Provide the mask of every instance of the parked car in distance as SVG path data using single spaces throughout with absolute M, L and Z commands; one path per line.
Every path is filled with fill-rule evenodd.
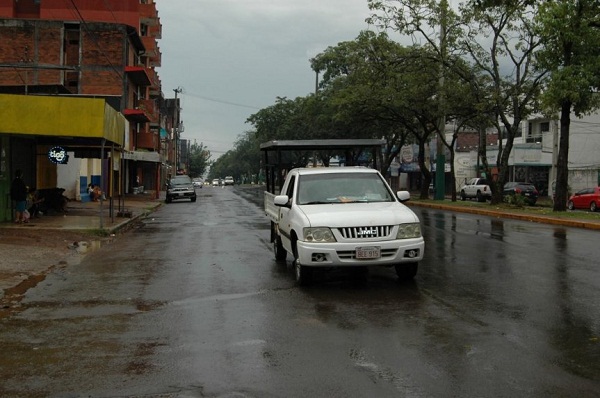
M 487 200 L 491 199 L 492 195 L 491 189 L 487 180 L 483 178 L 473 178 L 466 182 L 460 189 L 460 198 L 464 201 L 468 198 L 475 198 L 479 202 L 483 202 Z
M 525 182 L 506 182 L 503 188 L 503 197 L 521 195 L 524 199 L 526 203 L 530 205 L 534 205 L 537 201 L 539 195 L 538 191 L 533 184 Z
M 193 184 L 192 179 L 187 175 L 177 175 L 171 178 L 167 183 L 166 198 L 165 202 L 170 204 L 173 200 L 184 199 L 189 199 L 193 202 L 195 202 L 197 198 L 195 188 Z
M 234 185 L 234 178 L 231 176 L 226 176 L 224 180 L 224 185 Z
M 219 179 L 214 179 L 212 180 L 212 184 L 213 188 L 215 186 L 219 186 L 220 184 L 220 183 Z
M 586 188 L 579 191 L 572 195 L 571 196 L 568 201 L 567 206 L 569 210 L 580 209 L 588 209 L 593 212 L 597 211 L 600 206 L 600 187 L 595 187 L 591 188 Z

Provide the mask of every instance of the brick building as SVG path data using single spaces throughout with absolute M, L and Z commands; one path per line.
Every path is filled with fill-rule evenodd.
M 0 192 L 16 168 L 24 169 L 35 186 L 66 185 L 68 196 L 78 199 L 88 182 L 99 183 L 110 196 L 116 200 L 140 185 L 156 194 L 160 191 L 164 163 L 169 161 L 162 156 L 161 140 L 169 142 L 173 117 L 167 118 L 160 80 L 155 68 L 161 65 L 161 54 L 157 43 L 162 29 L 154 0 L 99 0 L 95 1 L 31 0 L 0 0 L 0 93 L 22 96 L 75 96 L 79 98 L 100 98 L 120 113 L 126 120 L 122 139 L 116 142 L 100 137 L 88 137 L 83 130 L 78 137 L 51 136 L 25 131 L 14 132 L 4 131 L 0 122 L 0 148 L 5 155 L 4 171 L 0 170 Z M 40 162 L 48 146 L 63 146 L 71 154 L 74 161 L 67 165 L 58 165 L 55 173 L 40 172 Z M 74 112 L 66 117 L 76 119 L 89 116 Z M 36 109 L 31 110 L 21 117 L 36 117 Z M 73 168 L 79 168 L 78 181 L 73 181 Z

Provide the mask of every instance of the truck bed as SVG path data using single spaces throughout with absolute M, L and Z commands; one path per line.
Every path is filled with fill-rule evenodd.
M 279 211 L 278 207 L 274 204 L 274 199 L 276 195 L 267 191 L 264 191 L 264 209 L 266 214 L 270 219 L 272 221 L 277 223 L 279 215 Z

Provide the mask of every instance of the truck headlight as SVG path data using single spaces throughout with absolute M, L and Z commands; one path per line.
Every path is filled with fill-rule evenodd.
M 329 228 L 325 227 L 315 227 L 313 228 L 309 227 L 303 229 L 304 236 L 304 240 L 308 242 L 318 243 L 333 242 L 337 242 L 333 234 Z
M 416 238 L 421 237 L 421 229 L 419 223 L 411 223 L 409 224 L 400 224 L 396 238 L 397 239 L 403 239 Z

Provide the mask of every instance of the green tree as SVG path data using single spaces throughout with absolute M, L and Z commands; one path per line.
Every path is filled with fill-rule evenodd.
M 598 97 L 600 62 L 600 2 L 585 0 L 571 1 L 543 2 L 539 5 L 537 17 L 537 31 L 544 44 L 543 48 L 538 54 L 538 68 L 551 71 L 551 76 L 543 96 L 543 105 L 550 114 L 560 113 L 560 131 L 559 150 L 557 162 L 556 189 L 553 211 L 565 211 L 568 195 L 568 160 L 570 129 L 570 120 L 572 112 L 578 117 L 598 109 L 600 105 Z
M 354 41 L 343 42 L 328 49 L 311 60 L 312 69 L 323 74 L 322 89 L 319 95 L 325 97 L 331 104 L 335 120 L 339 121 L 337 125 L 344 125 L 349 138 L 383 138 L 386 142 L 383 163 L 383 171 L 387 170 L 405 144 L 414 140 L 413 134 L 423 131 L 410 107 L 418 102 L 421 106 L 425 102 L 415 101 L 414 92 L 417 86 L 424 88 L 428 85 L 416 80 L 411 72 L 427 69 L 423 64 L 415 68 L 418 49 L 406 48 L 389 39 L 385 33 L 376 34 L 370 31 L 362 31 Z M 429 76 L 425 73 L 419 76 L 429 80 Z M 424 94 L 426 98 L 432 95 Z
M 210 163 L 210 159 L 211 155 L 210 151 L 202 143 L 198 144 L 195 140 L 194 143 L 190 146 L 189 157 L 189 173 L 191 177 L 203 177 L 205 174 Z
M 460 5 L 458 14 L 449 8 L 447 1 L 425 0 L 368 0 L 369 6 L 374 12 L 369 21 L 381 27 L 388 28 L 412 37 L 416 40 L 423 40 L 446 70 L 454 67 L 452 60 L 462 57 L 471 64 L 474 72 L 464 73 L 454 70 L 468 85 L 473 76 L 486 76 L 481 81 L 490 83 L 485 85 L 473 85 L 472 87 L 489 91 L 494 110 L 490 123 L 497 128 L 500 137 L 505 139 L 506 145 L 500 140 L 496 162 L 498 177 L 492 188 L 493 194 L 492 204 L 502 202 L 502 187 L 508 176 L 508 159 L 516 138 L 520 133 L 520 125 L 536 108 L 539 96 L 547 71 L 534 68 L 534 56 L 541 43 L 533 28 L 534 6 L 536 2 L 531 0 L 470 0 Z M 483 162 L 488 165 L 484 148 L 480 148 Z M 481 93 L 477 96 L 484 99 L 487 94 Z M 491 173 L 486 165 L 486 173 Z

